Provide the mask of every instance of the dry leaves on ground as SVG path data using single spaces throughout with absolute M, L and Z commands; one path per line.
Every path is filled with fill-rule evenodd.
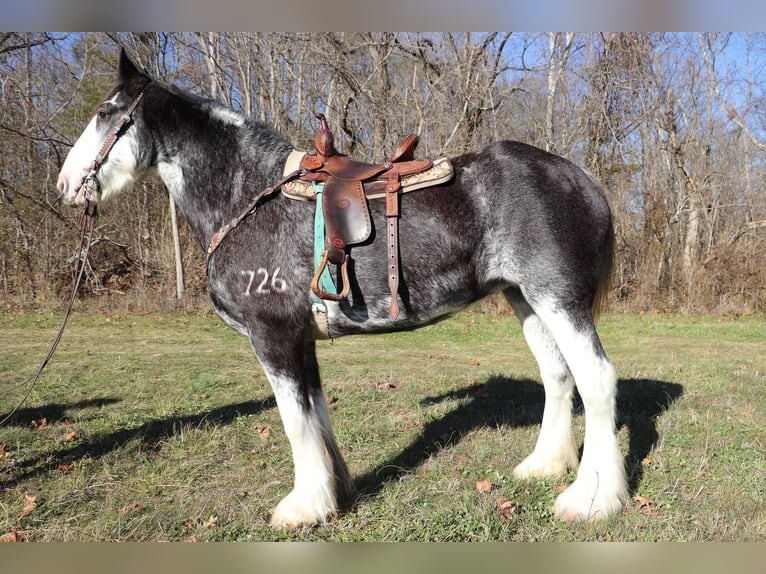
M 492 483 L 486 479 L 482 479 L 476 482 L 475 487 L 476 492 L 490 492 L 492 488 Z
M 22 509 L 18 515 L 19 518 L 24 517 L 31 513 L 37 506 L 36 501 L 36 497 L 28 495 L 25 495 Z
M 211 515 L 207 520 L 202 520 L 200 517 L 196 520 L 191 520 L 187 521 L 184 525 L 188 528 L 194 528 L 198 527 L 204 529 L 213 528 L 216 524 L 219 518 L 215 515 Z
M 0 536 L 0 543 L 8 543 L 19 542 L 20 538 L 15 530 L 12 530 L 4 535 Z
M 126 514 L 132 512 L 138 512 L 144 510 L 145 506 L 135 502 L 125 506 L 121 508 L 119 512 L 122 514 Z
M 655 509 L 655 503 L 652 499 L 639 495 L 635 495 L 631 498 L 635 504 L 634 509 L 638 511 L 639 510 L 645 510 L 651 512 Z
M 42 418 L 38 420 L 32 420 L 30 424 L 30 429 L 33 430 L 43 430 L 47 428 L 48 428 L 47 418 Z
M 516 505 L 514 500 L 510 498 L 499 497 L 495 500 L 500 514 L 502 518 L 506 519 L 510 519 L 516 510 Z

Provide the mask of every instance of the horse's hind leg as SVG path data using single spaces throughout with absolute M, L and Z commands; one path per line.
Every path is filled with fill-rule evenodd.
M 274 392 L 281 419 L 292 450 L 295 477 L 293 490 L 277 505 L 270 519 L 273 527 L 296 526 L 324 521 L 339 509 L 339 504 L 352 497 L 353 487 L 348 470 L 337 446 L 329 420 L 326 403 L 320 385 L 314 342 L 283 343 L 276 346 L 272 341 L 268 349 L 260 348 L 254 340 L 253 345 Z
M 513 470 L 514 477 L 523 479 L 536 477 L 564 475 L 568 469 L 577 467 L 578 457 L 572 431 L 572 404 L 574 379 L 551 334 L 520 293 L 518 289 L 512 288 L 503 293 L 513 308 L 522 325 L 523 332 L 530 348 L 538 363 L 540 374 L 545 390 L 545 404 L 540 432 L 533 452 Z
M 559 519 L 580 521 L 605 518 L 619 512 L 627 496 L 627 485 L 623 460 L 619 446 L 616 431 L 616 410 L 617 378 L 615 369 L 606 356 L 594 326 L 591 309 L 587 306 L 570 304 L 566 306 L 542 303 L 532 305 L 552 335 L 573 376 L 583 402 L 585 413 L 585 431 L 583 453 L 576 479 L 557 499 L 554 506 L 554 513 Z

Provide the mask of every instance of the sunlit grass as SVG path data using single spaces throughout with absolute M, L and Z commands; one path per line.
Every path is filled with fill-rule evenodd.
M 762 317 L 692 317 L 673 315 L 607 315 L 598 324 L 605 346 L 620 374 L 620 436 L 635 494 L 647 500 L 640 510 L 630 504 L 623 513 L 603 523 L 574 525 L 557 522 L 549 512 L 557 490 L 574 478 L 524 483 L 511 478 L 511 469 L 532 449 L 539 428 L 543 395 L 535 365 L 514 317 L 467 313 L 416 332 L 320 342 L 318 353 L 336 435 L 361 492 L 356 507 L 320 527 L 273 532 L 268 525 L 269 511 L 292 488 L 292 462 L 270 388 L 247 342 L 209 313 L 187 315 L 118 316 L 75 315 L 52 362 L 13 422 L 0 430 L 0 536 L 12 531 L 29 540 L 765 540 L 763 486 L 766 481 L 766 320 Z M 0 316 L 3 341 L 0 357 L 0 389 L 9 388 L 34 371 L 59 323 L 57 315 Z M 515 511 L 507 518 L 498 511 L 497 498 L 513 499 Z M 0 396 L 0 414 L 9 411 L 19 392 Z M 490 493 L 475 492 L 475 483 L 484 478 L 493 484 Z M 21 517 L 25 496 L 35 496 L 35 509 Z M 582 437 L 583 415 L 578 410 L 576 432 Z

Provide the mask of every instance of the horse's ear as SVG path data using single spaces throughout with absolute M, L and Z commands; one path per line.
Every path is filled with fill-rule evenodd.
M 119 78 L 129 96 L 135 97 L 143 88 L 149 79 L 145 73 L 141 72 L 128 56 L 123 48 L 121 47 L 119 59 Z

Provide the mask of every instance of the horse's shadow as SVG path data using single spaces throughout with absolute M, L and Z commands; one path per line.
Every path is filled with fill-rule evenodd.
M 137 439 L 148 449 L 156 448 L 166 440 L 176 434 L 184 427 L 201 425 L 207 423 L 227 425 L 240 416 L 254 415 L 276 406 L 275 399 L 271 396 L 259 401 L 248 401 L 226 405 L 200 413 L 185 416 L 151 420 L 137 427 L 123 428 L 110 433 L 100 434 L 78 442 L 72 446 L 45 453 L 18 461 L 6 476 L 0 475 L 0 488 L 10 488 L 37 475 L 49 472 L 61 462 L 73 462 L 87 458 L 96 459 L 121 448 L 126 444 Z M 11 416 L 6 424 L 27 428 L 45 419 L 45 424 L 50 425 L 66 421 L 74 410 L 79 409 L 95 408 L 119 402 L 119 398 L 103 398 L 66 404 L 56 403 L 22 409 Z
M 450 399 L 469 399 L 452 411 L 426 424 L 419 436 L 395 456 L 355 479 L 356 489 L 361 496 L 374 496 L 390 481 L 395 480 L 419 466 L 441 450 L 458 444 L 471 429 L 506 426 L 517 427 L 539 425 L 542 419 L 544 396 L 542 385 L 533 381 L 492 377 L 482 385 L 471 385 L 440 396 L 423 399 L 422 404 L 427 405 Z M 152 420 L 137 427 L 120 429 L 83 440 L 74 445 L 18 461 L 12 469 L 0 478 L 0 486 L 10 488 L 37 475 L 47 473 L 60 461 L 72 462 L 86 458 L 99 458 L 138 438 L 146 448 L 154 448 L 186 426 L 197 426 L 204 423 L 229 424 L 240 416 L 257 414 L 276 406 L 274 397 L 257 401 L 247 401 L 228 405 L 191 415 Z M 642 462 L 658 439 L 655 420 L 684 393 L 680 384 L 642 379 L 629 379 L 618 382 L 618 427 L 627 427 L 629 435 L 629 451 L 625 459 L 631 492 L 635 490 L 642 477 Z M 67 420 L 67 414 L 76 409 L 96 408 L 118 402 L 118 398 L 103 398 L 67 404 L 51 404 L 19 410 L 6 424 L 27 427 L 45 418 L 49 425 Z M 582 409 L 577 399 L 575 408 Z
M 540 383 L 529 380 L 517 380 L 494 376 L 479 386 L 473 385 L 436 397 L 425 398 L 421 403 L 425 405 L 437 403 L 447 399 L 470 399 L 442 417 L 427 423 L 418 437 L 408 446 L 392 458 L 380 464 L 355 480 L 358 494 L 363 497 L 375 496 L 390 481 L 397 480 L 419 466 L 442 449 L 458 444 L 471 430 L 484 427 L 497 428 L 504 426 L 515 427 L 535 426 L 541 424 L 544 405 L 544 390 Z M 644 379 L 628 379 L 618 381 L 617 418 L 618 429 L 627 427 L 629 447 L 625 462 L 630 492 L 635 492 L 643 476 L 642 460 L 647 456 L 659 438 L 656 428 L 656 419 L 674 402 L 683 395 L 683 388 L 680 384 Z M 575 395 L 575 413 L 582 413 L 582 401 Z

